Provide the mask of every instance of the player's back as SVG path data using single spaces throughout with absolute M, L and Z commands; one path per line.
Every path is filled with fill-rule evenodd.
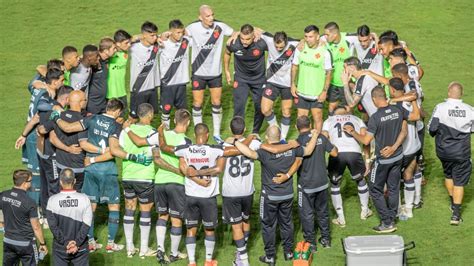
M 329 117 L 323 124 L 323 130 L 328 132 L 331 143 L 338 148 L 338 152 L 352 152 L 361 153 L 360 144 L 350 135 L 344 131 L 344 126 L 349 125 L 354 127 L 355 131 L 360 132 L 361 129 L 366 127 L 365 123 L 359 118 L 353 115 L 349 114 L 345 114 L 343 115 L 334 115 Z

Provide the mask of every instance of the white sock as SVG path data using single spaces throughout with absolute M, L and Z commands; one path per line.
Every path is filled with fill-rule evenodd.
M 358 193 L 362 210 L 367 210 L 368 208 L 369 196 L 368 187 L 366 182 L 365 179 L 361 179 L 358 183 Z
M 188 237 L 190 236 L 186 237 L 186 249 L 188 254 L 189 264 L 195 263 L 195 257 L 196 241 L 196 237 Z
M 413 205 L 415 193 L 415 187 L 414 180 L 413 178 L 409 180 L 405 180 L 404 185 L 404 191 L 405 207 L 410 209 L 413 208 Z
M 291 117 L 287 117 L 283 116 L 281 120 L 281 138 L 286 140 L 290 127 L 291 119 Z
M 345 221 L 343 207 L 343 203 L 342 198 L 340 192 L 340 187 L 337 185 L 332 184 L 331 189 L 331 197 L 333 206 L 338 216 L 338 218 L 344 221 Z
M 422 181 L 422 172 L 420 171 L 415 174 L 414 179 L 415 189 L 414 204 L 419 204 L 421 200 Z
M 213 253 L 215 245 L 215 236 L 213 235 L 211 236 L 205 236 L 205 244 L 206 256 L 206 260 L 212 260 L 213 256 Z
M 128 250 L 133 249 L 134 247 L 133 241 L 134 227 L 135 222 L 134 221 L 134 210 L 125 209 L 125 214 L 123 220 L 125 239 L 126 237 L 126 245 Z
M 222 116 L 222 106 L 220 105 L 212 105 L 212 109 L 213 127 L 213 136 L 220 136 L 220 131 Z
M 277 125 L 277 121 L 275 116 L 273 112 L 268 116 L 264 118 L 267 120 L 267 121 L 269 125 L 269 126 L 276 125 Z
M 180 242 L 182 237 L 182 228 L 180 227 L 174 227 L 172 226 L 170 231 L 171 243 L 171 255 L 177 256 L 179 252 L 179 250 L 178 252 Z
M 170 128 L 170 114 L 168 114 L 162 113 L 161 118 L 162 125 L 163 124 L 165 124 L 168 129 Z
M 202 123 L 202 107 L 197 107 L 193 106 L 192 110 L 193 120 L 194 125 L 196 125 L 200 123 Z
M 151 216 L 150 212 L 146 212 L 144 211 L 139 214 L 141 214 L 140 219 L 140 252 L 143 253 L 147 252 L 148 248 L 149 237 L 151 226 Z
M 164 242 L 165 242 L 166 233 L 167 227 L 166 229 L 167 221 L 162 219 L 158 219 L 156 225 L 156 232 L 157 246 L 157 250 L 161 250 L 161 251 L 165 252 Z

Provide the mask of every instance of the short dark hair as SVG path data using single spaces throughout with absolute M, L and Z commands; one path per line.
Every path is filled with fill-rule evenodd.
M 114 41 L 117 42 L 122 42 L 126 40 L 131 40 L 132 36 L 129 33 L 122 29 L 118 29 L 114 34 Z
M 382 86 L 378 85 L 374 87 L 371 92 L 371 97 L 374 98 L 382 98 L 386 99 L 386 94 L 385 90 Z
M 304 32 L 304 33 L 308 33 L 312 31 L 316 31 L 314 32 L 319 33 L 319 28 L 315 25 L 309 25 L 305 27 Z
M 184 28 L 184 24 L 178 19 L 174 19 L 169 22 L 169 29 L 180 29 Z
M 64 62 L 62 60 L 58 59 L 52 59 L 48 61 L 46 66 L 48 71 L 50 69 L 55 69 L 62 70 L 62 68 L 60 67 L 64 66 Z
M 27 181 L 28 181 L 29 178 L 32 177 L 32 172 L 28 170 L 20 169 L 13 171 L 13 181 L 15 186 L 20 186 Z
M 408 65 L 407 67 L 406 63 L 399 63 L 395 65 L 392 68 L 392 73 L 396 73 L 401 74 L 408 75 Z
M 364 24 L 357 28 L 357 32 L 358 36 L 365 37 L 370 35 L 370 30 L 369 26 L 368 26 Z
M 296 124 L 298 130 L 307 129 L 309 129 L 311 126 L 311 122 L 308 116 L 304 115 L 303 116 L 299 116 L 297 119 Z
M 404 84 L 401 78 L 395 77 L 396 78 L 391 78 L 389 81 L 389 85 L 395 89 L 395 90 L 400 91 L 404 91 Z
M 75 179 L 75 175 L 74 171 L 70 168 L 66 168 L 62 170 L 61 169 L 60 176 L 60 181 L 64 184 L 71 185 L 74 183 Z
M 245 120 L 240 116 L 236 116 L 231 120 L 230 125 L 230 126 L 232 134 L 237 135 L 241 135 L 244 133 L 245 127 Z
M 86 45 L 85 45 L 83 49 L 83 54 L 89 53 L 93 53 L 98 52 L 98 47 L 94 45 L 90 44 Z
M 141 32 L 156 33 L 158 31 L 158 27 L 153 23 L 149 21 L 145 21 L 142 25 L 141 28 Z
M 379 36 L 380 40 L 379 42 L 383 43 L 388 42 L 386 41 L 391 40 L 394 45 L 398 45 L 399 44 L 398 37 L 397 33 L 395 31 L 391 30 L 388 30 L 384 32 Z M 382 42 L 382 39 L 384 39 L 384 41 Z
M 244 35 L 252 34 L 254 31 L 254 27 L 252 25 L 248 24 L 245 24 L 241 26 L 240 33 Z
M 66 85 L 62 85 L 59 89 L 56 95 L 57 99 L 60 97 L 64 96 L 62 95 L 67 95 L 71 93 L 74 89 L 71 87 Z
M 203 123 L 199 123 L 195 125 L 194 132 L 196 136 L 200 136 L 204 134 L 207 134 L 209 131 L 209 129 L 207 125 Z
M 273 39 L 275 44 L 276 43 L 280 43 L 284 42 L 286 44 L 288 42 L 288 38 L 286 33 L 284 31 L 280 31 L 275 33 Z
M 63 57 L 68 54 L 74 52 L 75 52 L 77 53 L 77 49 L 75 47 L 71 46 L 65 46 L 62 50 L 62 57 Z
M 143 103 L 139 105 L 137 109 L 137 115 L 140 119 L 141 118 L 145 117 L 151 113 L 152 114 L 154 113 L 154 109 L 152 105 L 148 103 Z
M 324 29 L 333 30 L 338 30 L 339 32 L 339 27 L 337 23 L 335 22 L 330 22 L 326 24 L 324 28 Z
M 406 51 L 402 48 L 396 48 L 392 50 L 389 54 L 390 56 L 399 57 L 403 58 L 405 60 L 407 59 L 407 55 Z
M 104 51 L 110 49 L 115 43 L 115 42 L 112 38 L 108 37 L 105 37 L 101 39 L 99 43 L 99 51 L 103 52 Z
M 351 65 L 355 66 L 357 70 L 358 70 L 362 69 L 361 62 L 357 57 L 353 56 L 351 57 L 350 57 L 344 60 L 344 63 L 348 64 L 346 65 Z
M 120 100 L 116 98 L 110 98 L 112 99 L 108 100 L 106 107 L 106 111 L 115 111 L 120 110 L 121 112 L 124 108 L 124 103 Z
M 191 116 L 190 112 L 186 109 L 177 109 L 175 113 L 175 119 L 177 124 L 182 124 L 186 123 L 190 120 Z
M 61 70 L 53 68 L 54 69 L 49 69 L 46 74 L 45 79 L 46 83 L 48 84 L 52 84 L 52 81 L 55 80 L 59 80 L 63 73 Z

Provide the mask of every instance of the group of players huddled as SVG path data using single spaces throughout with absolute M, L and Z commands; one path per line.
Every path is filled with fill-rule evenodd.
M 294 199 L 293 175 L 297 173 L 297 204 L 304 237 L 313 253 L 317 251 L 316 228 L 320 230 L 319 244 L 324 248 L 331 247 L 329 197 L 337 215 L 331 222 L 340 227 L 347 226 L 340 189 L 346 167 L 357 186 L 360 203 L 360 219 L 365 220 L 373 214 L 369 206 L 370 197 L 381 221 L 373 230 L 385 233 L 396 231 L 396 220 L 413 219 L 413 209 L 422 208 L 424 118 L 423 93 L 420 83 L 424 71 L 410 50 L 394 31 L 386 31 L 378 36 L 365 25 L 358 27 L 355 34 L 342 32 L 336 22 L 330 22 L 321 30 L 313 24 L 304 28 L 304 39 L 293 39 L 283 32 L 272 33 L 245 23 L 238 33 L 226 24 L 215 19 L 211 7 L 204 5 L 199 8 L 199 19 L 185 27 L 179 19 L 170 21 L 168 30 L 159 35 L 157 26 L 151 22 L 143 22 L 140 35 L 132 36 L 124 30 L 116 31 L 113 38 L 102 38 L 98 46 L 86 44 L 80 58 L 76 48 L 67 45 L 62 52 L 62 60 L 53 59 L 45 66 L 37 66 L 38 73 L 28 86 L 31 97 L 27 124 L 16 143 L 17 148 L 23 147 L 23 158 L 30 171 L 19 170 L 14 173 L 15 189 L 3 192 L 0 205 L 5 215 L 4 261 L 27 260 L 19 247 L 31 248 L 30 261 L 34 261 L 33 248 L 30 244 L 34 236 L 40 241 L 40 252 L 47 252 L 43 236 L 37 230 L 36 217 L 54 234 L 53 261 L 56 265 L 88 264 L 88 254 L 102 248 L 94 236 L 94 218 L 98 204 L 108 204 L 108 238 L 105 248 L 107 252 L 119 252 L 125 245 L 114 243 L 121 219 L 123 223 L 127 256 L 155 256 L 161 264 L 188 258 L 190 265 L 196 265 L 196 236 L 201 223 L 204 230 L 205 265 L 218 265 L 213 258 L 218 222 L 217 195 L 222 194 L 222 220 L 231 226 L 236 248 L 234 265 L 249 265 L 247 245 L 251 230 L 250 218 L 254 192 L 254 160 L 261 162 L 260 219 L 265 252 L 258 260 L 269 265 L 276 265 L 275 233 L 279 225 L 285 261 L 293 259 L 294 237 L 292 210 Z M 472 107 L 461 102 L 462 86 L 454 81 L 449 87 L 448 100 L 436 108 L 428 131 L 436 137 L 437 152 L 443 163 L 452 211 L 451 224 L 459 225 L 461 218 L 462 188 L 467 184 L 470 174 L 470 138 L 473 116 Z M 222 48 L 226 83 L 232 86 L 234 116 L 230 123 L 232 136 L 221 138 L 222 102 Z M 205 88 L 210 90 L 214 144 L 209 144 L 210 128 L 202 121 Z M 246 136 L 245 114 L 249 92 L 255 108 L 252 134 Z M 152 211 L 157 211 L 156 232 L 157 250 L 148 248 Z M 286 140 L 290 128 L 293 102 L 297 109 L 296 127 L 299 133 L 297 140 Z M 25 215 L 12 217 L 15 195 L 24 201 Z M 122 158 L 121 177 L 125 207 L 121 207 L 118 169 L 114 158 Z M 139 249 L 133 244 L 137 205 L 139 210 Z M 32 226 L 34 230 L 20 232 L 10 231 L 15 221 Z M 282 113 L 279 124 L 273 110 L 275 101 L 280 97 Z M 187 110 L 187 84 L 192 83 L 192 112 Z M 130 67 L 130 106 L 127 105 L 126 79 L 128 63 Z M 166 256 L 164 243 L 170 220 L 170 253 Z M 187 254 L 179 252 L 183 222 Z M 263 143 L 258 136 L 264 120 L 269 123 Z M 150 124 L 160 110 L 162 125 L 156 129 Z M 194 143 L 185 135 L 192 121 L 194 125 Z M 232 54 L 234 63 L 234 75 L 229 71 Z M 323 106 L 328 106 L 327 119 L 323 120 Z M 400 196 L 401 180 L 403 184 L 403 201 Z M 24 196 L 25 190 L 34 202 Z

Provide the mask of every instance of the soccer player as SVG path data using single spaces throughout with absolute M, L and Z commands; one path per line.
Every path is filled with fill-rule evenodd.
M 367 128 L 364 122 L 359 118 L 349 113 L 343 107 L 338 107 L 335 111 L 334 116 L 331 116 L 324 122 L 322 134 L 329 138 L 331 142 L 338 150 L 338 155 L 334 157 L 329 157 L 328 170 L 331 183 L 331 195 L 332 203 L 338 217 L 332 220 L 332 223 L 345 228 L 346 222 L 344 214 L 343 203 L 340 190 L 343 179 L 343 175 L 346 168 L 348 168 L 350 172 L 352 180 L 357 183 L 358 193 L 361 208 L 360 219 L 365 220 L 372 215 L 372 211 L 368 207 L 369 196 L 367 183 L 364 177 L 366 170 L 366 166 L 364 162 L 364 156 L 367 160 L 369 154 L 362 155 L 360 144 L 351 136 L 343 131 L 345 125 L 352 125 L 357 132 L 362 136 L 366 135 Z
M 154 190 L 156 210 L 158 214 L 158 219 L 156 227 L 157 247 L 157 258 L 160 263 L 173 262 L 181 259 L 185 259 L 186 255 L 179 252 L 178 250 L 182 235 L 182 223 L 185 206 L 185 178 L 180 172 L 178 173 L 163 168 L 159 168 L 155 176 L 155 183 Z M 161 147 L 161 156 L 164 161 L 179 169 L 179 158 L 173 154 L 173 151 L 166 151 L 167 147 L 166 142 L 173 146 L 177 146 L 191 144 L 191 140 L 187 138 L 185 134 L 190 123 L 191 115 L 186 109 L 180 109 L 175 112 L 175 129 L 163 131 L 163 127 L 159 128 L 158 134 L 154 133 L 143 138 L 138 136 L 131 131 L 127 133 L 131 140 L 138 146 L 145 146 L 151 143 L 160 143 Z M 164 245 L 168 220 L 171 220 L 171 228 L 170 232 L 171 244 L 171 250 L 169 259 L 166 258 Z M 167 141 L 159 141 L 158 137 L 165 139 Z M 126 128 L 127 122 L 124 126 Z
M 246 145 L 238 141 L 234 141 L 234 145 L 247 157 L 254 160 L 260 160 L 262 167 L 262 192 L 260 202 L 260 215 L 262 228 L 262 232 L 265 248 L 265 254 L 259 258 L 260 261 L 269 265 L 276 265 L 275 258 L 276 253 L 275 240 L 276 228 L 278 223 L 280 227 L 280 233 L 285 256 L 285 260 L 293 260 L 293 225 L 292 216 L 293 194 L 293 180 L 291 174 L 287 174 L 276 176 L 280 173 L 287 173 L 297 157 L 309 156 L 313 151 L 316 145 L 317 135 L 313 129 L 313 134 L 310 141 L 305 148 L 300 147 L 280 153 L 274 154 L 262 149 L 256 151 L 252 150 Z M 267 128 L 266 135 L 266 142 L 269 144 L 275 144 L 280 145 L 281 136 L 280 129 L 274 125 Z
M 204 91 L 207 86 L 210 89 L 213 125 L 213 135 L 215 140 L 222 142 L 220 135 L 220 131 L 222 116 L 222 107 L 221 103 L 222 87 L 222 51 L 224 36 L 231 36 L 234 32 L 232 28 L 220 21 L 214 20 L 214 13 L 211 7 L 207 5 L 202 5 L 199 9 L 199 19 L 186 27 L 186 34 L 191 37 L 192 57 L 192 78 L 193 108 L 192 112 L 194 126 L 202 122 L 202 111 L 204 99 Z
M 397 228 L 395 223 L 399 202 L 399 188 L 401 176 L 401 167 L 403 155 L 402 150 L 402 144 L 407 134 L 407 127 L 406 120 L 408 115 L 406 111 L 402 110 L 397 107 L 388 104 L 384 88 L 377 86 L 371 93 L 374 103 L 378 109 L 369 119 L 367 134 L 361 135 L 356 131 L 353 126 L 346 124 L 343 129 L 346 132 L 364 145 L 368 145 L 375 138 L 375 146 L 376 160 L 371 171 L 369 182 L 369 192 L 379 215 L 381 219 L 381 223 L 373 228 L 376 233 L 387 233 L 394 232 Z M 387 186 L 387 193 L 388 199 L 386 200 L 384 194 L 384 187 Z
M 158 103 L 158 98 L 157 87 L 160 86 L 160 77 L 157 58 L 157 55 L 159 51 L 158 37 L 157 36 L 158 28 L 153 22 L 145 21 L 141 27 L 141 37 L 140 41 L 133 43 L 130 48 L 129 52 L 131 57 L 130 66 L 130 88 L 131 92 L 130 103 L 130 114 L 133 118 L 137 118 L 137 109 L 140 104 L 145 103 L 151 104 L 155 113 L 157 113 L 159 108 Z
M 40 190 L 41 186 L 40 175 L 40 171 L 38 157 L 36 153 L 37 138 L 36 129 L 36 124 L 32 125 L 31 120 L 36 120 L 32 122 L 38 123 L 37 117 L 33 119 L 38 113 L 40 111 L 46 111 L 51 110 L 54 104 L 54 98 L 59 87 L 63 85 L 63 75 L 62 71 L 55 69 L 51 69 L 46 75 L 45 81 L 47 82 L 42 85 L 43 89 L 35 89 L 32 93 L 29 106 L 28 121 L 30 121 L 22 132 L 22 135 L 17 140 L 15 145 L 17 149 L 23 147 L 22 152 L 23 156 L 22 161 L 33 174 L 33 179 L 28 194 L 39 206 L 40 200 Z M 26 145 L 22 145 L 25 143 L 26 141 Z
M 401 210 L 400 219 L 405 220 L 413 217 L 413 205 L 415 194 L 414 172 L 416 168 L 416 157 L 421 147 L 421 143 L 419 139 L 416 125 L 416 121 L 420 119 L 420 111 L 416 100 L 411 102 L 400 101 L 396 103 L 397 107 L 405 109 L 409 113 L 407 121 L 407 135 L 402 145 L 403 151 L 403 157 L 401 171 L 402 169 L 402 176 L 404 180 L 404 196 L 405 204 L 403 207 L 399 205 L 399 210 Z M 392 78 L 389 83 L 390 87 L 390 96 L 394 98 L 397 97 L 402 97 L 405 92 L 405 86 L 403 82 L 400 78 Z
M 107 91 L 106 98 L 108 99 L 117 98 L 122 101 L 125 107 L 120 117 L 120 121 L 123 121 L 124 117 L 128 112 L 128 107 L 127 94 L 125 82 L 126 76 L 126 72 L 128 61 L 128 51 L 131 46 L 132 36 L 127 32 L 119 28 L 114 34 L 114 38 L 115 44 L 117 50 L 113 56 L 109 58 L 108 63 L 107 87 Z
M 3 265 L 19 265 L 20 261 L 24 265 L 37 265 L 37 254 L 36 239 L 40 243 L 39 251 L 46 254 L 48 251 L 38 217 L 37 207 L 35 203 L 30 197 L 26 195 L 26 191 L 30 188 L 32 180 L 32 173 L 27 170 L 15 170 L 13 174 L 13 180 L 14 186 L 11 190 L 6 190 L 0 193 L 0 209 L 4 215 L 4 226 L 3 249 Z
M 408 68 L 408 74 L 410 79 L 419 81 L 420 80 L 420 76 L 419 71 L 417 65 L 411 64 L 412 63 L 407 63 L 407 60 L 408 56 L 406 52 L 403 48 L 394 48 L 389 54 L 388 61 L 390 65 L 390 68 L 392 68 L 396 65 L 402 63 L 406 63 L 406 64 L 407 64 Z
M 448 87 L 448 99 L 444 102 L 437 105 L 434 110 L 428 126 L 429 134 L 433 137 L 435 137 L 436 153 L 442 164 L 445 177 L 445 185 L 451 200 L 451 206 L 452 214 L 450 223 L 453 225 L 458 225 L 462 222 L 461 213 L 461 209 L 464 193 L 464 188 L 469 182 L 472 171 L 471 152 L 471 135 L 474 131 L 474 107 L 462 102 L 463 90 L 463 86 L 457 82 L 451 82 Z
M 339 103 L 344 104 L 345 103 L 343 83 L 341 79 L 341 75 L 344 69 L 344 60 L 351 56 L 351 52 L 350 43 L 353 43 L 357 41 L 357 36 L 354 34 L 348 34 L 344 32 L 340 32 L 338 24 L 334 22 L 330 22 L 324 26 L 324 38 L 327 43 L 327 48 L 331 53 L 333 61 L 334 71 L 331 80 L 331 84 L 328 90 L 328 94 L 327 95 L 329 103 L 329 115 L 331 115 Z
M 190 39 L 184 37 L 185 31 L 184 26 L 180 20 L 173 20 L 169 22 L 169 36 L 167 40 L 163 41 L 159 56 L 160 60 L 161 85 L 160 102 L 162 112 L 161 121 L 166 124 L 169 129 L 170 124 L 170 114 L 173 107 L 180 109 L 186 109 L 187 105 L 186 86 L 189 81 L 189 51 Z
M 304 35 L 305 43 L 302 51 L 297 49 L 293 59 L 291 73 L 291 93 L 295 99 L 297 110 L 297 116 L 299 117 L 304 115 L 308 116 L 310 110 L 314 123 L 315 130 L 321 131 L 323 120 L 322 115 L 323 104 L 327 96 L 327 91 L 329 87 L 331 79 L 333 66 L 331 52 L 325 46 L 320 44 L 319 29 L 316 25 L 309 25 L 304 30 Z
M 65 46 L 62 51 L 62 61 L 63 59 L 65 69 L 64 74 L 64 84 L 70 86 L 71 86 L 70 76 L 71 72 L 71 70 L 79 66 L 80 62 L 80 58 L 75 47 L 71 46 Z
M 280 95 L 281 99 L 281 104 L 282 116 L 280 125 L 282 133 L 282 138 L 286 139 L 290 127 L 291 117 L 292 98 L 291 91 L 291 66 L 296 49 L 298 45 L 299 41 L 288 37 L 285 32 L 277 32 L 273 35 L 265 31 L 261 36 L 262 40 L 266 42 L 268 50 L 268 54 L 266 74 L 266 83 L 261 103 L 262 112 L 270 126 L 278 123 L 273 110 L 274 102 Z
M 264 116 L 261 111 L 261 104 L 263 91 L 265 87 L 265 53 L 268 49 L 266 42 L 261 39 L 255 42 L 254 27 L 248 24 L 241 26 L 239 37 L 236 41 L 226 47 L 224 58 L 224 66 L 227 83 L 231 84 L 230 65 L 231 54 L 234 54 L 234 68 L 235 72 L 234 76 L 233 89 L 234 116 L 238 116 L 245 117 L 245 110 L 249 91 L 251 91 L 254 104 L 254 120 L 252 133 L 258 134 L 264 119 Z
M 62 170 L 59 176 L 61 187 L 61 192 L 50 197 L 47 207 L 47 216 L 51 231 L 54 237 L 53 246 L 53 257 L 54 265 L 68 265 L 71 263 L 74 265 L 84 266 L 89 265 L 89 251 L 87 247 L 88 231 L 92 221 L 92 215 L 91 203 L 87 196 L 74 190 L 75 177 L 72 169 L 67 168 Z
M 92 72 L 89 86 L 88 101 L 86 111 L 92 114 L 100 114 L 106 112 L 107 100 L 106 101 L 107 88 L 108 68 L 109 70 L 108 60 L 113 56 L 116 51 L 115 43 L 113 39 L 106 37 L 100 40 L 98 51 L 99 57 L 99 64 L 91 66 Z
M 350 43 L 353 55 L 359 59 L 361 63 L 361 68 L 370 70 L 380 75 L 383 75 L 383 56 L 378 52 L 377 45 L 378 39 L 375 33 L 372 33 L 367 25 L 363 25 L 357 28 L 357 42 L 351 38 L 348 39 Z
M 79 65 L 75 68 L 71 70 L 70 79 L 70 85 L 73 89 L 82 91 L 86 93 L 86 99 L 88 96 L 88 92 L 91 75 L 92 71 L 91 67 L 99 65 L 99 55 L 97 46 L 93 45 L 86 45 L 83 49 L 83 56 L 81 61 Z

